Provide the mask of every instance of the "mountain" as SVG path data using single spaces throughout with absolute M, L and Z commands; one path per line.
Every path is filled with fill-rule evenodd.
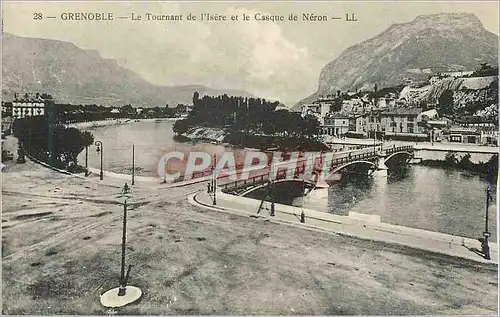
M 129 104 L 148 107 L 169 105 L 175 107 L 178 103 L 191 104 L 194 91 L 198 91 L 202 95 L 219 95 L 224 94 L 247 97 L 252 97 L 248 92 L 232 90 L 217 90 L 198 85 L 165 87 L 151 84 L 132 71 L 119 66 L 115 60 L 102 58 L 97 51 L 81 49 L 71 43 L 67 42 L 37 38 L 27 38 L 3 33 L 3 53 L 2 70 L 3 80 L 2 95 L 4 100 L 12 100 L 14 93 L 37 92 L 51 94 L 58 103 L 85 104 L 118 105 Z
M 408 23 L 398 24 L 393 25 L 379 35 L 351 47 L 342 52 L 335 60 L 324 67 L 320 74 L 317 92 L 303 100 L 299 104 L 309 102 L 315 99 L 318 95 L 334 93 L 338 90 L 372 89 L 376 83 L 379 88 L 396 86 L 402 83 L 407 79 L 422 80 L 437 72 L 467 70 L 474 70 L 479 68 L 481 62 L 486 62 L 495 67 L 498 63 L 498 36 L 486 30 L 480 21 L 474 14 L 464 13 L 444 13 L 420 16 Z

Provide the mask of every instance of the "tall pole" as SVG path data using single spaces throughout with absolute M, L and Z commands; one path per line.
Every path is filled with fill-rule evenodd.
M 122 244 L 121 265 L 120 284 L 118 296 L 122 296 L 125 295 L 126 290 L 125 271 L 125 261 L 126 239 L 126 233 L 127 211 L 127 202 L 125 198 L 124 205 L 123 225 L 122 240 Z
M 216 185 L 217 179 L 215 165 L 216 167 L 216 156 L 214 153 L 213 175 L 213 187 L 212 185 L 213 191 L 213 205 L 216 205 Z
M 492 199 L 490 191 L 491 191 L 491 185 L 493 181 L 493 166 L 494 162 L 492 158 L 490 161 L 488 176 L 488 185 L 486 191 L 486 199 L 485 222 L 485 229 L 483 233 L 482 246 L 483 256 L 484 254 L 485 259 L 489 260 L 491 259 L 490 254 L 490 250 L 488 238 L 490 237 L 489 226 L 489 204 Z
M 88 146 L 89 145 L 85 146 L 85 175 L 87 178 L 88 174 Z
M 100 164 L 100 180 L 103 180 L 103 148 L 102 143 L 101 143 Z
M 489 185 L 486 190 L 486 210 L 485 227 L 485 232 L 489 232 L 489 210 L 490 194 L 490 190 Z
M 134 185 L 135 183 L 135 146 L 133 143 L 132 154 L 132 180 L 131 184 Z
M 100 180 L 103 180 L 103 145 L 101 141 L 96 141 L 95 144 L 97 147 L 98 152 L 100 152 Z
M 486 203 L 485 232 L 484 230 L 483 235 L 482 248 L 483 254 L 486 260 L 490 260 L 491 259 L 490 254 L 490 250 L 489 243 L 488 239 L 490 235 L 488 225 L 489 212 L 490 192 L 490 187 L 488 184 L 488 188 L 486 190 Z

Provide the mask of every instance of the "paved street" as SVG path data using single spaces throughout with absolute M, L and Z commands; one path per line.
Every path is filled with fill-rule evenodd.
M 187 195 L 197 190 L 204 192 L 206 184 L 166 189 L 143 183 L 133 187 L 135 205 L 129 210 L 127 264 L 133 264 L 130 283 L 141 288 L 145 294 L 140 302 L 117 311 L 121 314 L 289 314 L 491 314 L 497 310 L 497 267 L 388 244 L 282 225 L 263 219 L 208 210 L 192 206 L 187 202 Z M 11 166 L 8 173 L 3 173 L 3 314 L 105 314 L 110 312 L 99 304 L 99 294 L 118 284 L 122 208 L 117 202 L 116 194 L 121 188 L 123 181 L 76 178 L 56 173 L 29 162 L 25 165 Z

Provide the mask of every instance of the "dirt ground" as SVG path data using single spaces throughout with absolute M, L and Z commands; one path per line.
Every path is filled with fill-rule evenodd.
M 129 283 L 142 288 L 143 296 L 140 301 L 120 309 L 110 310 L 100 306 L 99 295 L 118 284 L 120 269 L 122 208 L 116 195 L 123 184 L 110 180 L 98 181 L 94 176 L 89 180 L 74 178 L 49 171 L 31 163 L 9 167 L 8 173 L 3 173 L 2 205 L 2 314 L 138 314 L 290 314 L 355 315 L 496 314 L 498 298 L 497 267 L 387 244 L 356 239 L 277 224 L 266 220 L 199 209 L 188 204 L 186 194 L 205 189 L 205 184 L 169 189 L 139 184 L 134 187 L 134 205 L 129 209 L 127 263 L 133 265 Z

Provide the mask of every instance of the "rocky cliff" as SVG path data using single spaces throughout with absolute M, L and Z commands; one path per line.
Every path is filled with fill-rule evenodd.
M 498 36 L 486 30 L 480 21 L 475 15 L 466 13 L 440 14 L 420 16 L 408 23 L 395 24 L 377 36 L 347 49 L 340 54 L 334 61 L 326 65 L 322 70 L 319 78 L 318 91 L 301 102 L 309 102 L 318 95 L 334 93 L 338 90 L 355 90 L 364 88 L 371 89 L 376 83 L 379 88 L 399 85 L 407 79 L 418 80 L 426 79 L 433 74 L 446 71 L 474 70 L 478 68 L 481 62 L 486 62 L 495 67 L 498 63 Z

